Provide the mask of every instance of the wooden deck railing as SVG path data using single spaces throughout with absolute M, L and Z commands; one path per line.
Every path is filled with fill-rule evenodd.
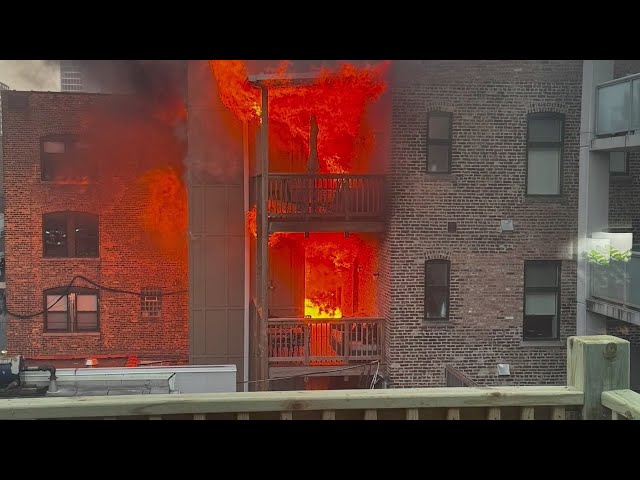
M 383 318 L 364 318 L 316 319 L 287 318 L 269 319 L 268 327 L 269 361 L 270 365 L 310 366 L 317 365 L 341 365 L 359 362 L 382 360 L 384 340 L 383 333 Z
M 611 413 L 634 419 L 640 415 L 640 396 L 629 390 L 629 342 L 615 337 L 604 335 L 568 338 L 567 386 L 473 387 L 348 390 L 195 394 L 148 395 L 13 399 L 0 400 L 0 419 L 102 418 L 107 419 L 236 419 L 240 420 L 277 419 L 285 420 L 306 419 L 362 419 L 366 420 L 387 419 L 421 420 L 426 419 L 476 419 L 503 420 L 564 419 L 568 418 L 599 419 L 611 418 Z
M 369 220 L 382 217 L 384 206 L 384 175 L 321 174 L 316 175 L 300 174 L 270 174 L 268 184 L 268 214 L 270 218 L 281 220 L 310 220 L 322 218 L 347 221 L 360 219 Z
M 640 420 L 640 394 L 628 389 L 623 390 L 607 391 L 602 393 L 602 404 L 606 407 L 611 410 L 611 418 L 615 420 L 623 419 L 634 420 Z

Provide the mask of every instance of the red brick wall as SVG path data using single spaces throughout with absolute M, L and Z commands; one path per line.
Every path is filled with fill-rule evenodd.
M 2 96 L 4 114 L 3 141 L 6 207 L 5 212 L 7 288 L 7 309 L 18 314 L 28 314 L 43 310 L 43 289 L 67 285 L 75 275 L 83 275 L 103 285 L 136 292 L 145 287 L 160 287 L 165 291 L 187 289 L 186 245 L 175 246 L 172 251 L 157 249 L 156 239 L 144 231 L 141 216 L 149 200 L 145 188 L 137 180 L 148 167 L 165 165 L 139 161 L 119 161 L 117 150 L 131 147 L 114 137 L 112 145 L 102 145 L 103 152 L 94 159 L 99 165 L 99 179 L 87 186 L 41 183 L 40 178 L 40 137 L 48 134 L 83 133 L 94 109 L 112 102 L 110 96 L 85 94 L 28 92 L 28 109 L 19 111 L 7 107 L 8 92 Z M 164 358 L 179 362 L 186 361 L 188 354 L 187 294 L 163 297 L 161 319 L 141 318 L 140 297 L 113 293 L 101 290 L 99 294 L 99 333 L 43 333 L 44 319 L 42 315 L 26 320 L 7 317 L 7 345 L 11 352 L 32 356 L 41 355 L 137 354 L 142 358 Z M 99 214 L 100 257 L 83 259 L 43 258 L 42 217 L 44 213 L 71 210 Z M 141 137 L 139 149 L 144 156 L 145 139 Z
M 391 196 L 389 226 L 381 248 L 380 307 L 386 319 L 387 376 L 391 387 L 444 386 L 444 365 L 452 364 L 481 384 L 561 384 L 565 382 L 566 337 L 575 333 L 575 246 L 577 226 L 579 139 L 582 61 L 423 61 L 396 62 L 393 87 L 392 156 L 389 179 Z M 525 198 L 527 113 L 543 111 L 565 113 L 565 131 L 562 198 L 550 200 Z M 561 338 L 556 346 L 522 345 L 524 260 L 562 260 L 561 317 Z M 451 260 L 451 301 L 449 321 L 424 322 L 424 263 L 426 258 L 446 258 Z M 442 110 L 453 113 L 452 169 L 449 175 L 428 174 L 426 168 L 427 111 Z M 510 363 L 511 377 L 497 378 L 496 363 Z M 512 219 L 515 231 L 501 234 L 501 219 Z M 457 222 L 457 234 L 446 233 L 448 221 Z

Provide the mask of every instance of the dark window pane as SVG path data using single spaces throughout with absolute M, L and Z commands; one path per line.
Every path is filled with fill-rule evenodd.
M 627 174 L 627 158 L 625 152 L 610 152 L 610 172 L 614 174 Z
M 450 130 L 451 122 L 451 117 L 449 116 L 438 115 L 430 114 L 428 122 L 428 139 L 450 139 L 451 134 Z
M 426 316 L 428 319 L 447 318 L 448 314 L 448 289 L 439 287 L 427 287 L 426 302 L 425 309 L 426 307 Z
M 51 257 L 64 257 L 68 256 L 67 227 L 67 219 L 65 214 L 50 214 L 45 215 L 44 224 L 44 256 Z
M 98 331 L 98 317 L 96 312 L 83 312 L 77 311 L 77 320 L 76 324 L 79 331 Z
M 98 217 L 93 215 L 76 214 L 75 219 L 76 257 L 98 257 Z
M 546 338 L 555 338 L 553 324 L 554 316 L 525 316 L 523 326 L 525 339 Z
M 527 263 L 525 266 L 525 287 L 556 287 L 558 284 L 557 265 L 550 263 Z
M 429 263 L 428 261 L 426 268 L 426 285 L 431 286 L 447 286 L 449 283 L 448 263 Z
M 449 145 L 431 144 L 428 147 L 428 172 L 447 172 L 449 169 Z
M 46 316 L 46 329 L 51 330 L 66 331 L 68 328 L 67 312 L 48 312 Z
M 42 180 L 69 183 L 88 183 L 93 176 L 95 167 L 95 163 L 88 158 L 86 154 L 87 150 L 86 146 L 73 138 L 68 136 L 61 137 L 49 137 L 42 141 Z
M 562 142 L 562 119 L 545 118 L 535 119 L 537 118 L 529 118 L 529 142 Z

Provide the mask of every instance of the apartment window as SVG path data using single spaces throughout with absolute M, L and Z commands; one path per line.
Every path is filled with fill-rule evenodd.
M 425 320 L 445 320 L 449 318 L 449 289 L 450 265 L 449 261 L 443 260 L 430 260 L 425 263 Z
M 43 220 L 43 257 L 99 257 L 98 238 L 98 216 L 93 214 L 77 212 L 56 212 L 45 214 Z
M 45 319 L 45 332 L 94 332 L 99 331 L 98 314 L 98 294 L 97 290 L 86 288 L 74 287 L 69 290 L 65 287 L 61 287 L 44 291 Z
M 523 332 L 524 340 L 553 340 L 559 338 L 560 296 L 560 283 L 561 263 L 557 261 L 525 261 L 524 307 Z
M 141 294 L 141 311 L 142 317 L 149 318 L 159 318 L 161 314 L 162 298 L 161 288 L 151 288 L 147 287 L 142 289 Z
M 528 145 L 527 168 L 527 195 L 540 195 L 544 196 L 561 195 L 563 142 L 563 129 L 564 119 L 561 114 L 549 113 L 538 113 L 528 115 Z
M 428 173 L 449 173 L 451 166 L 452 121 L 452 117 L 451 113 L 445 112 L 429 112 L 428 119 L 427 169 Z
M 94 165 L 87 157 L 88 144 L 82 142 L 72 135 L 52 135 L 41 138 L 41 180 L 60 183 L 88 183 L 94 176 Z
M 609 167 L 610 175 L 617 176 L 624 176 L 629 175 L 629 170 L 628 157 L 626 152 L 614 151 L 610 153 Z

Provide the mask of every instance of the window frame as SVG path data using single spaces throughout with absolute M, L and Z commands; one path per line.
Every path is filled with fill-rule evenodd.
M 451 264 L 450 260 L 442 259 L 431 259 L 424 262 L 424 306 L 423 319 L 425 323 L 428 323 L 436 321 L 448 321 L 450 318 L 450 313 L 451 305 L 450 301 L 451 295 Z M 442 317 L 428 317 L 427 301 L 430 288 L 442 289 L 446 289 L 447 294 L 446 297 L 446 316 Z M 447 286 L 432 286 L 428 285 L 427 277 L 428 271 L 428 265 L 433 265 L 436 264 L 445 264 L 447 267 Z
M 525 195 L 528 197 L 537 197 L 558 198 L 563 196 L 564 151 L 565 135 L 565 114 L 554 112 L 537 112 L 527 114 L 526 137 L 526 153 L 525 176 Z M 544 194 L 530 193 L 528 184 L 529 172 L 530 150 L 532 148 L 559 148 L 560 152 L 558 186 L 558 194 Z M 529 137 L 530 123 L 532 119 L 537 120 L 552 119 L 561 121 L 561 138 L 560 142 L 532 142 Z
M 427 113 L 426 154 L 426 166 L 427 174 L 433 174 L 437 175 L 444 174 L 450 174 L 452 169 L 452 148 L 453 140 L 452 142 L 453 130 L 453 114 L 449 112 L 434 110 Z M 429 171 L 429 149 L 430 145 L 444 145 L 448 146 L 447 169 L 439 171 Z M 431 121 L 431 117 L 441 117 L 449 119 L 449 139 L 430 139 Z
M 620 172 L 612 171 L 611 168 L 611 154 L 615 152 L 616 151 L 612 151 L 609 155 L 610 156 L 609 161 L 609 175 L 613 177 L 626 177 L 630 175 L 629 170 L 629 153 L 625 151 L 621 151 L 624 155 L 624 164 L 625 168 L 624 172 Z
M 43 290 L 43 300 L 44 320 L 43 329 L 44 333 L 59 333 L 63 334 L 78 333 L 100 333 L 100 293 L 99 289 L 83 287 L 55 287 L 49 289 Z M 94 295 L 96 298 L 96 330 L 78 329 L 77 324 L 78 317 L 77 302 L 77 298 L 72 302 L 68 301 L 70 295 Z M 48 328 L 47 296 L 63 296 L 67 298 L 67 309 L 66 313 L 67 319 L 67 328 L 64 330 Z M 70 309 L 73 304 L 73 311 Z
M 51 179 L 45 178 L 45 164 L 47 159 L 52 155 L 64 155 L 73 150 L 79 150 L 78 145 L 83 144 L 82 140 L 78 135 L 69 133 L 63 134 L 54 134 L 44 135 L 40 137 L 40 165 L 41 173 L 40 178 L 41 182 L 47 184 L 77 184 L 75 183 L 82 184 L 81 178 L 78 178 L 65 181 L 53 178 Z M 44 145 L 47 142 L 63 142 L 65 147 L 65 152 L 62 154 L 49 153 L 45 152 Z M 87 178 L 87 183 L 93 183 L 96 176 L 95 166 L 89 166 Z
M 153 320 L 157 320 L 161 318 L 162 314 L 163 295 L 161 287 L 142 287 L 141 290 L 141 317 L 145 319 Z M 153 311 L 150 305 L 147 305 L 147 297 L 157 297 L 157 314 L 153 314 Z
M 522 341 L 531 342 L 560 341 L 560 336 L 561 312 L 562 266 L 562 260 L 525 260 L 524 264 L 523 279 L 523 304 Z M 556 293 L 556 318 L 557 318 L 555 331 L 552 330 L 552 337 L 526 337 L 524 325 L 526 317 L 533 317 L 536 315 L 526 315 L 526 301 L 528 293 Z M 550 264 L 556 266 L 556 273 L 557 285 L 554 287 L 527 287 L 526 282 L 526 273 L 527 265 L 537 265 Z
M 100 258 L 100 216 L 91 212 L 73 211 L 55 211 L 53 212 L 47 212 L 42 214 L 42 223 L 41 227 L 42 241 L 42 258 L 63 258 L 86 259 L 91 259 Z M 66 228 L 67 242 L 66 255 L 62 256 L 54 255 L 47 255 L 46 250 L 46 228 L 47 218 L 57 215 L 64 215 Z M 77 256 L 78 246 L 78 237 L 76 234 L 76 227 L 80 216 L 93 217 L 96 223 L 96 238 L 97 243 L 95 256 Z

